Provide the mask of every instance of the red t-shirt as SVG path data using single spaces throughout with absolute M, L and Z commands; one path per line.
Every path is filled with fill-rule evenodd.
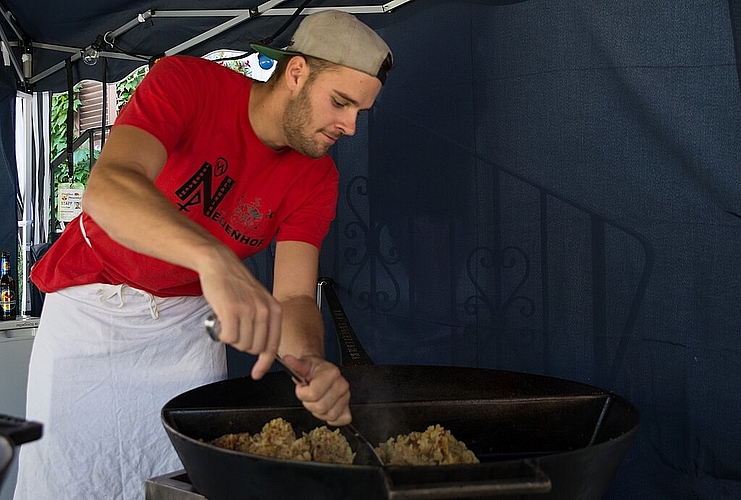
M 287 148 L 275 152 L 257 138 L 248 119 L 248 105 L 252 80 L 216 63 L 190 56 L 169 56 L 158 61 L 141 83 L 113 126 L 124 124 L 138 127 L 157 137 L 166 148 L 169 158 L 154 184 L 181 212 L 201 225 L 227 245 L 243 260 L 268 246 L 274 237 L 279 241 L 303 241 L 319 248 L 334 216 L 337 197 L 338 173 L 331 158 L 312 159 Z M 50 292 L 77 285 L 93 283 L 126 284 L 159 296 L 201 295 L 200 284 L 196 272 L 132 251 L 115 242 L 87 215 L 82 214 L 82 227 L 79 218 L 69 223 L 64 232 L 32 270 L 31 278 L 41 291 Z

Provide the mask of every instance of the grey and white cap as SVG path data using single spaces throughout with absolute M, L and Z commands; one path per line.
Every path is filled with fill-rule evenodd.
M 351 14 L 336 10 L 325 10 L 308 16 L 300 23 L 289 44 L 284 50 L 259 43 L 251 43 L 250 46 L 261 54 L 276 60 L 285 55 L 304 55 L 314 57 L 357 70 L 378 78 L 382 84 L 385 83 L 387 73 L 393 65 L 393 56 L 389 47 L 378 34 Z M 383 65 L 388 57 L 391 64 Z

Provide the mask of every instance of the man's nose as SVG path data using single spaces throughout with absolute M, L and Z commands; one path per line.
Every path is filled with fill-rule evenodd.
M 353 110 L 354 111 L 349 111 L 343 115 L 338 125 L 339 130 L 341 131 L 343 135 L 352 136 L 355 134 L 358 114 L 358 112 Z

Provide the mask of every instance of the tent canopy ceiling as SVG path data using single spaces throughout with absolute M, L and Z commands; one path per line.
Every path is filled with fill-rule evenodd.
M 391 15 L 408 9 L 415 4 L 410 0 L 361 0 L 349 1 L 327 0 L 212 0 L 205 2 L 198 0 L 97 0 L 72 0 L 64 2 L 45 0 L 4 0 L 0 3 L 3 15 L 0 24 L 5 39 L 12 48 L 15 69 L 22 87 L 32 90 L 64 91 L 67 87 L 66 59 L 71 59 L 73 82 L 89 79 L 103 80 L 103 64 L 86 65 L 82 60 L 85 49 L 95 46 L 96 40 L 104 42 L 100 54 L 106 58 L 105 80 L 116 82 L 157 55 L 179 53 L 201 56 L 217 49 L 249 50 L 248 43 L 272 36 L 285 25 L 297 8 L 305 6 L 301 13 L 306 14 L 318 9 L 338 8 L 352 12 L 374 28 L 382 27 Z M 297 24 L 296 20 L 275 39 L 275 43 L 286 45 Z M 31 57 L 30 67 L 23 68 L 23 50 Z M 517 2 L 501 0 L 493 3 L 504 4 Z

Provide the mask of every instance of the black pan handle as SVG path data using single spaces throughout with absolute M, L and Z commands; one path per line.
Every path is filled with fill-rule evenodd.
M 331 278 L 323 277 L 318 280 L 317 291 L 317 303 L 321 309 L 322 297 L 325 297 L 333 321 L 340 346 L 341 362 L 342 365 L 373 365 L 375 364 L 362 346 L 349 321 L 334 289 L 334 283 Z
M 459 499 L 470 498 L 488 499 L 497 496 L 544 494 L 549 493 L 551 489 L 551 481 L 547 478 L 543 481 L 534 481 L 522 480 L 495 482 L 465 482 L 454 486 L 430 487 L 419 487 L 415 489 L 389 491 L 389 500 L 429 500 L 436 499 L 441 500 L 453 498 Z
M 40 439 L 42 435 L 42 424 L 37 422 L 24 420 L 16 417 L 0 414 L 0 434 L 9 439 L 13 445 L 17 446 L 22 444 Z
M 389 500 L 421 500 L 457 498 L 488 498 L 504 496 L 509 497 L 516 495 L 534 495 L 550 493 L 552 488 L 551 480 L 539 466 L 528 459 L 523 463 L 527 465 L 529 474 L 515 475 L 494 480 L 455 481 L 451 483 L 434 483 L 405 485 L 394 485 L 393 472 L 385 471 L 390 476 L 388 496 Z

